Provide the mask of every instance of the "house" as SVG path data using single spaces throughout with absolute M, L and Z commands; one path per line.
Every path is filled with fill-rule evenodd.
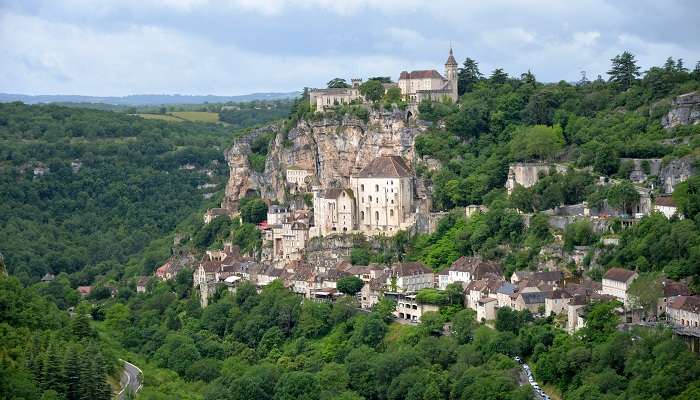
M 156 277 L 161 280 L 164 281 L 172 279 L 182 270 L 183 266 L 179 264 L 175 263 L 173 259 L 171 259 L 161 266 L 156 269 L 155 274 Z
M 569 334 L 572 334 L 584 326 L 585 322 L 583 318 L 583 312 L 584 308 L 589 302 L 589 298 L 584 295 L 574 295 L 570 300 L 566 306 L 567 310 L 567 325 L 566 329 Z
M 371 309 L 374 305 L 378 303 L 381 298 L 386 287 L 385 284 L 385 279 L 371 279 L 363 285 L 360 294 L 360 304 L 362 309 Z
M 700 328 L 700 296 L 678 296 L 669 304 L 666 311 L 669 322 L 674 325 L 680 327 L 696 329 Z
M 430 304 L 422 304 L 416 301 L 416 294 L 404 294 L 398 293 L 397 300 L 396 309 L 393 314 L 396 317 L 403 320 L 407 320 L 413 322 L 420 322 L 423 315 L 427 312 L 439 312 L 439 306 Z
M 494 297 L 498 289 L 502 287 L 504 281 L 495 277 L 488 277 L 483 279 L 471 281 L 464 290 L 465 296 L 465 306 L 474 310 L 476 310 L 478 301 L 484 297 Z
M 516 294 L 515 300 L 514 302 L 515 310 L 520 311 L 527 310 L 533 313 L 539 313 L 540 307 L 544 308 L 545 304 L 546 292 L 522 292 Z
M 78 286 L 77 289 L 81 297 L 86 297 L 90 295 L 94 287 L 92 286 Z
M 139 277 L 136 283 L 136 289 L 137 293 L 145 293 L 147 289 L 147 285 L 149 282 L 150 278 L 146 276 L 142 276 L 140 277 Z
M 545 294 L 545 316 L 556 315 L 560 314 L 566 310 L 567 306 L 570 301 L 572 297 L 567 291 L 560 289 L 556 289 L 552 291 Z
M 229 215 L 229 211 L 227 209 L 223 208 L 211 208 L 206 211 L 203 218 L 205 224 L 207 224 L 214 220 L 216 218 L 222 216 Z
M 610 295 L 623 303 L 626 308 L 629 304 L 627 292 L 631 284 L 638 276 L 637 272 L 621 268 L 612 268 L 607 271 L 603 277 L 601 294 L 606 295 Z
M 492 297 L 483 297 L 477 301 L 477 305 L 476 309 L 477 313 L 477 321 L 492 321 L 496 319 L 496 311 L 498 304 L 498 300 Z
M 655 198 L 653 210 L 660 212 L 667 218 L 671 219 L 670 218 L 677 214 L 682 218 L 682 215 L 678 214 L 678 210 L 678 208 L 673 199 L 672 196 L 659 196 Z
M 665 313 L 668 306 L 675 299 L 680 296 L 690 296 L 691 294 L 689 288 L 684 283 L 666 279 L 661 280 L 662 292 L 662 296 L 659 300 L 657 306 L 656 312 L 657 316 Z
M 498 303 L 498 307 L 509 307 L 514 309 L 515 307 L 513 300 L 513 298 L 518 289 L 516 285 L 506 281 L 503 281 L 500 287 L 496 290 L 495 297 Z
M 287 221 L 290 216 L 290 212 L 287 208 L 277 205 L 270 205 L 268 209 L 266 222 L 268 226 L 276 225 L 281 224 Z
M 412 293 L 424 288 L 430 288 L 434 287 L 434 275 L 431 269 L 419 262 L 403 262 L 392 265 L 391 270 L 391 274 L 387 277 L 386 284 L 393 291 Z
M 42 277 L 41 281 L 44 282 L 50 282 L 54 280 L 55 279 L 55 275 L 49 272 L 48 272 Z
M 378 156 L 371 161 L 356 175 L 351 176 L 350 180 L 357 211 L 357 226 L 359 230 L 370 235 L 382 233 L 392 235 L 402 229 L 406 229 L 414 224 L 414 173 L 401 156 Z
M 560 271 L 516 271 L 511 276 L 511 283 L 516 284 L 520 282 L 527 281 L 532 286 L 537 286 L 541 284 L 553 287 L 558 287 L 564 282 L 564 274 Z
M 439 278 L 439 288 L 443 290 L 450 284 L 459 282 L 466 286 L 473 280 L 483 279 L 489 275 L 497 277 L 502 276 L 502 268 L 496 263 L 488 261 L 484 261 L 478 257 L 468 257 L 462 256 L 457 260 L 446 270 L 440 273 Z
M 309 231 L 308 227 L 304 222 L 288 220 L 280 224 L 273 225 L 271 230 L 267 231 L 272 234 L 266 238 L 272 241 L 273 248 L 272 252 L 274 260 L 297 260 L 301 259 L 302 253 L 309 238 Z
M 458 65 L 453 55 L 452 47 L 450 48 L 448 58 L 445 64 L 445 74 L 444 78 L 437 70 L 426 70 L 402 71 L 399 77 L 398 86 L 404 99 L 408 102 L 413 103 L 419 103 L 424 100 L 441 101 L 444 99 L 449 99 L 455 104 L 458 99 Z

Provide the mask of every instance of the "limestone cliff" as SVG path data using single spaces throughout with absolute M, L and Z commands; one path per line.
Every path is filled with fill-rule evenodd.
M 677 97 L 671 100 L 671 108 L 667 114 L 662 119 L 662 126 L 665 128 L 672 128 L 679 125 L 692 124 L 696 124 L 700 123 L 700 92 L 691 92 Z
M 424 129 L 413 121 L 408 122 L 404 112 L 397 110 L 393 112 L 371 112 L 367 121 L 347 115 L 343 118 L 323 117 L 301 120 L 285 134 L 279 124 L 266 128 L 275 130 L 276 136 L 271 144 L 266 161 L 264 173 L 257 173 L 250 168 L 248 157 L 250 150 L 249 143 L 254 139 L 254 135 L 264 133 L 254 131 L 244 139 L 236 142 L 226 155 L 231 171 L 223 207 L 236 211 L 239 199 L 248 194 L 257 193 L 266 198 L 282 200 L 286 197 L 285 182 L 286 169 L 291 166 L 296 166 L 314 173 L 318 179 L 322 189 L 349 185 L 349 179 L 351 174 L 360 170 L 379 154 L 393 154 L 402 156 L 412 163 L 415 158 L 414 143 L 416 135 Z

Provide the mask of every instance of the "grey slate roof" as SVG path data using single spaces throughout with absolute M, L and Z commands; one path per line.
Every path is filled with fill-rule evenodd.
M 381 156 L 372 160 L 358 175 L 361 178 L 395 178 L 408 177 L 412 176 L 411 170 L 407 165 L 404 159 L 399 156 Z

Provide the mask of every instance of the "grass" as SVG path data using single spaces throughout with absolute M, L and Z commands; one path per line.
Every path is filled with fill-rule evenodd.
M 147 119 L 162 120 L 172 122 L 180 122 L 183 120 L 180 118 L 178 118 L 171 115 L 165 114 L 134 114 L 142 118 Z
M 215 123 L 219 122 L 219 114 L 214 112 L 192 111 L 182 111 L 180 112 L 171 112 L 170 115 L 185 120 L 196 122 L 200 122 Z

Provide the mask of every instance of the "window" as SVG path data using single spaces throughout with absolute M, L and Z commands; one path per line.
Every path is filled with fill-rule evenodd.
M 363 211 L 361 212 L 360 213 L 360 218 L 363 222 L 365 220 L 365 216 Z
M 375 219 L 378 225 L 379 215 L 378 211 L 375 211 Z
M 394 217 L 392 216 L 394 216 L 394 211 L 392 208 L 390 211 L 390 216 Z
M 368 196 L 369 203 L 370 202 L 372 202 L 372 196 Z
M 375 192 L 378 192 L 379 190 L 379 186 L 377 185 L 375 185 Z
M 361 191 L 364 191 L 364 186 L 362 183 L 361 187 Z

